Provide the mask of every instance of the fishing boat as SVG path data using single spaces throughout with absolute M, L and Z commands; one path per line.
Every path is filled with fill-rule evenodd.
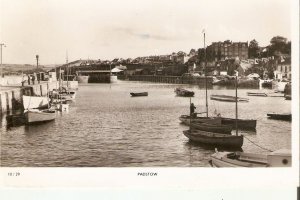
M 48 106 L 49 98 L 47 97 L 33 96 L 29 96 L 23 95 L 22 97 L 23 101 L 23 105 L 24 109 L 38 109 L 47 108 Z
M 185 130 L 184 132 L 183 130 L 183 134 L 192 141 L 195 142 L 199 142 L 197 143 L 212 145 L 218 147 L 220 146 L 225 147 L 237 148 L 241 148 L 243 144 L 243 136 L 237 136 L 233 135 L 225 134 L 210 132 L 203 131 L 199 130 Z
M 210 132 L 219 133 L 227 134 L 231 134 L 232 128 L 232 126 L 216 124 L 205 123 L 201 123 L 197 122 L 199 123 L 191 123 L 190 126 L 194 129 Z
M 192 91 L 187 90 L 182 88 L 177 88 L 173 91 L 175 92 L 177 96 L 188 97 L 193 97 L 194 96 L 194 92 Z
M 280 150 L 275 151 L 265 154 L 259 154 L 240 152 L 220 152 L 216 151 L 211 157 L 210 164 L 214 167 L 291 167 L 291 151 L 286 149 L 282 149 Z
M 132 92 L 130 93 L 132 97 L 146 96 L 148 96 L 148 92 Z
M 24 114 L 25 114 L 26 123 L 28 124 L 37 123 L 45 122 L 55 120 L 56 116 L 56 111 L 54 110 L 46 109 L 42 110 L 38 109 L 29 109 L 31 110 L 26 110 Z
M 279 120 L 290 121 L 292 120 L 292 114 L 288 114 L 287 112 L 287 114 L 283 113 L 279 114 L 280 113 L 268 113 L 267 116 L 271 119 Z
M 237 123 L 238 128 L 243 130 L 247 129 L 245 130 L 252 130 L 256 129 L 256 126 L 257 120 L 251 119 L 241 119 L 227 118 L 221 117 L 221 124 L 226 125 L 231 125 L 234 129 L 235 127 L 235 123 Z
M 248 102 L 249 100 L 248 98 L 244 98 L 231 96 L 227 95 L 212 95 L 211 94 L 210 99 L 213 100 L 228 102 L 237 102 L 235 101 L 242 102 Z
M 179 118 L 180 121 L 184 124 L 189 125 L 191 123 L 203 123 L 214 124 L 218 125 L 217 124 L 221 125 L 221 118 L 219 117 L 201 117 L 199 116 L 195 117 L 191 117 L 188 115 L 181 115 Z
M 265 93 L 263 92 L 247 92 L 248 97 L 249 96 L 254 96 L 265 97 L 269 96 Z

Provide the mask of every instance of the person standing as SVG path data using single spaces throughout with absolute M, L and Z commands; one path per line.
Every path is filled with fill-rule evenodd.
M 190 114 L 192 117 L 196 117 L 195 109 L 197 108 L 195 106 L 192 102 L 190 105 Z

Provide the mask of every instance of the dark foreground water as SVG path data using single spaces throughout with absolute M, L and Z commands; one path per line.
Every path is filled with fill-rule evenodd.
M 70 105 L 69 113 L 60 113 L 55 121 L 38 125 L 7 128 L 5 116 L 2 120 L 0 129 L 1 135 L 1 166 L 32 167 L 138 167 L 167 166 L 192 167 L 209 166 L 208 161 L 210 156 L 215 150 L 210 147 L 205 147 L 189 142 L 182 132 L 189 128 L 179 123 L 179 114 L 189 114 L 189 98 L 175 97 L 174 90 L 177 85 L 122 81 L 114 84 L 96 84 L 80 85 L 75 102 Z M 256 132 L 242 132 L 245 136 L 261 146 L 271 150 L 276 150 L 282 148 L 291 148 L 291 123 L 287 122 L 267 119 L 266 114 L 270 112 L 290 112 L 291 102 L 278 97 L 250 97 L 250 103 L 239 103 L 239 117 L 257 119 L 257 127 Z M 210 116 L 217 109 L 223 116 L 235 117 L 235 103 L 209 101 Z M 196 92 L 192 100 L 197 107 L 197 112 L 204 111 L 205 107 L 205 90 L 185 85 Z M 243 151 L 252 152 L 267 152 L 244 139 Z M 209 90 L 207 94 L 222 94 L 235 95 L 235 90 L 215 89 Z M 129 92 L 142 92 L 148 91 L 149 97 L 130 97 Z M 239 96 L 246 96 L 246 92 L 251 90 L 242 89 L 238 91 Z

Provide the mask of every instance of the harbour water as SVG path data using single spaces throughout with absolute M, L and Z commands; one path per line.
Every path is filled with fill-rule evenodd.
M 206 147 L 192 143 L 181 132 L 189 128 L 181 124 L 178 118 L 181 114 L 189 114 L 189 108 L 190 98 L 180 97 L 175 96 L 174 89 L 179 85 L 142 82 L 119 81 L 113 84 L 92 84 L 80 85 L 75 101 L 70 106 L 68 113 L 59 113 L 55 121 L 32 126 L 24 126 L 7 128 L 5 116 L 2 117 L 0 126 L 1 138 L 1 167 L 136 167 L 209 167 L 208 162 L 210 155 L 214 152 L 214 148 Z M 256 131 L 239 131 L 252 141 L 266 149 L 275 150 L 282 148 L 291 148 L 291 122 L 267 119 L 267 113 L 274 112 L 291 112 L 291 102 L 279 97 L 247 97 L 251 100 L 247 103 L 239 103 L 239 118 L 246 118 L 257 119 L 257 126 Z M 235 117 L 235 103 L 225 102 L 220 102 L 209 100 L 209 116 L 214 115 L 216 109 L 223 117 Z M 196 86 L 182 85 L 196 92 L 191 100 L 197 108 L 197 112 L 205 112 L 205 90 Z M 242 151 L 249 152 L 261 153 L 267 151 L 254 145 L 245 138 Z M 213 94 L 220 94 L 235 95 L 235 89 L 221 89 L 215 88 L 208 91 L 208 95 Z M 144 92 L 145 90 L 150 94 L 146 97 L 131 97 L 129 92 Z M 246 92 L 252 89 L 240 89 L 237 95 L 241 97 L 246 97 Z

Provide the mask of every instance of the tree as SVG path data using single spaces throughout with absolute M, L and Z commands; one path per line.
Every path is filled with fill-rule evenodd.
M 271 55 L 280 56 L 283 52 L 283 54 L 288 53 L 290 53 L 291 49 L 290 41 L 288 44 L 287 40 L 288 39 L 281 36 L 274 36 L 270 41 L 271 45 L 269 46 L 269 50 Z
M 254 58 L 258 57 L 258 53 L 259 47 L 258 42 L 254 39 L 250 41 L 248 51 L 248 57 L 250 58 Z

